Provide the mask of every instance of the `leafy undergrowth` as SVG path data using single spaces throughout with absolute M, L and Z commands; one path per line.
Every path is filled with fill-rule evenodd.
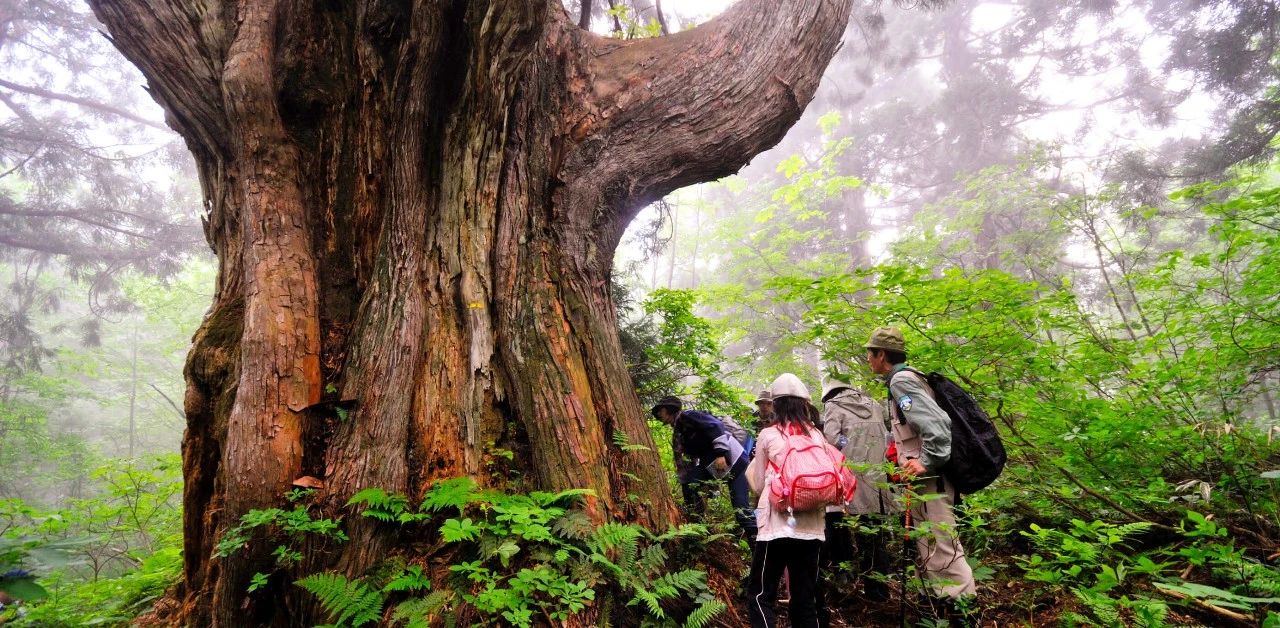
M 439 481 L 416 506 L 406 497 L 371 488 L 351 497 L 352 514 L 381 521 L 402 535 L 404 550 L 355 579 L 328 572 L 300 573 L 299 550 L 311 539 L 343 542 L 342 521 L 319 518 L 305 490 L 291 495 L 292 507 L 252 511 L 220 540 L 219 551 L 229 555 L 252 543 L 273 542 L 277 569 L 254 578 L 249 595 L 275 599 L 285 591 L 304 590 L 316 598 L 334 626 L 391 625 L 399 626 L 488 625 L 742 626 L 748 623 L 741 590 L 750 551 L 732 534 L 732 513 L 725 494 L 712 497 L 706 520 L 657 533 L 631 524 L 594 525 L 577 507 L 585 492 L 507 494 L 479 488 L 467 478 Z M 1265 531 L 1245 535 L 1212 514 L 1186 509 L 1170 523 L 1123 523 L 1069 518 L 1044 510 L 1036 523 L 1011 513 L 1012 488 L 1000 488 L 968 498 L 961 510 L 961 535 L 971 556 L 979 589 L 981 626 L 1280 626 L 1280 557 Z M 133 552 L 139 566 L 87 580 L 74 576 L 86 560 L 105 552 L 83 535 L 96 527 L 85 521 L 66 528 L 69 513 L 54 515 L 17 509 L 29 523 L 9 531 L 9 549 L 22 548 L 21 565 L 67 543 L 85 557 L 39 576 L 51 598 L 27 606 L 21 626 L 124 625 L 152 605 L 180 573 L 180 554 L 173 537 L 153 528 L 125 527 L 136 545 L 148 529 L 164 542 Z M 864 601 L 848 564 L 832 572 L 845 575 L 827 589 L 835 626 L 937 626 L 915 570 L 898 563 L 886 579 L 894 595 L 885 603 Z M 118 527 L 128 522 L 115 518 L 137 503 L 130 490 L 92 503 L 106 506 L 99 515 Z M 903 529 L 891 521 L 883 530 L 891 554 L 901 560 Z M 160 481 L 129 469 L 106 476 Z M 103 548 L 121 530 L 104 529 Z M 152 482 L 136 482 L 137 486 L 154 491 Z
M 1274 564 L 1277 554 L 1244 547 L 1210 516 L 1187 510 L 1185 519 L 1171 531 L 1148 523 L 1124 524 L 1077 520 L 1052 528 L 1034 524 L 971 557 L 978 586 L 978 624 L 984 626 L 1128 626 L 1150 628 L 1169 626 L 1280 626 L 1280 569 Z M 855 577 L 828 577 L 827 592 L 834 626 L 946 625 L 929 602 L 913 566 L 902 570 L 901 544 L 894 542 L 889 547 L 899 561 L 887 579 L 893 594 L 888 602 L 869 602 L 861 596 Z M 963 535 L 982 545 L 996 530 L 989 528 L 967 530 Z
M 179 500 L 181 491 L 180 466 L 176 454 L 131 460 L 119 459 L 109 461 L 87 475 L 93 483 L 83 498 L 69 499 L 58 509 L 46 509 L 19 499 L 0 499 L 0 590 L 22 602 L 0 598 L 0 624 L 42 626 L 122 626 L 150 608 L 179 577 L 182 567 Z M 23 576 L 15 581 L 23 586 L 13 590 L 14 574 Z
M 298 548 L 309 537 L 344 543 L 339 521 L 312 517 L 305 491 L 290 495 L 294 508 L 249 511 L 218 543 L 218 552 L 226 557 L 263 537 L 275 543 L 276 571 L 254 575 L 248 593 L 268 597 L 279 596 L 284 582 L 313 594 L 334 626 L 364 626 L 387 622 L 409 626 L 493 624 L 519 626 L 552 625 L 705 626 L 734 614 L 725 602 L 735 576 L 719 574 L 708 580 L 707 557 L 722 556 L 715 564 L 733 565 L 734 546 L 728 537 L 699 524 L 686 524 L 657 533 L 636 525 L 616 523 L 595 524 L 576 506 L 587 490 L 509 494 L 480 488 L 466 477 L 436 482 L 415 508 L 405 496 L 370 487 L 357 493 L 347 502 L 365 516 L 397 529 L 411 551 L 386 559 L 356 579 L 332 572 L 297 573 L 302 557 Z

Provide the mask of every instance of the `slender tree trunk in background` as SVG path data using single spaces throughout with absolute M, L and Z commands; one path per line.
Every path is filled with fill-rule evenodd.
M 625 31 L 617 12 L 612 12 L 612 19 L 614 26 L 613 32 L 619 36 L 621 36 Z M 608 0 L 610 10 L 612 11 L 617 9 L 617 5 L 615 0 Z
M 674 273 L 677 261 L 678 235 L 678 203 L 671 205 L 671 237 L 668 243 L 669 250 L 667 274 L 665 288 L 672 289 L 673 283 Z
M 466 474 L 482 482 L 491 445 L 514 451 L 525 488 L 592 488 L 587 510 L 596 518 L 665 526 L 677 517 L 657 456 L 624 453 L 611 438 L 620 430 L 632 441 L 653 445 L 620 349 L 609 286 L 614 249 L 638 209 L 679 187 L 727 175 L 779 140 L 807 104 L 849 18 L 848 0 L 742 0 L 714 21 L 671 37 L 622 42 L 579 30 L 557 0 L 311 2 L 296 0 L 91 0 L 117 45 L 145 73 L 151 90 L 196 157 L 205 194 L 207 235 L 221 262 L 214 303 L 194 340 L 186 369 L 184 460 L 184 576 L 178 625 L 311 625 L 316 620 L 293 586 L 244 593 L 253 572 L 271 570 L 270 547 L 252 546 L 229 558 L 213 557 L 213 543 L 249 509 L 278 506 L 293 480 L 302 474 L 323 478 L 322 504 L 329 515 L 344 514 L 350 542 L 307 558 L 308 569 L 336 568 L 355 576 L 398 550 L 391 535 L 340 507 L 353 492 L 372 485 L 418 497 L 436 479 Z M 345 421 L 336 417 L 336 403 L 352 408 Z
M 661 0 L 654 0 L 654 7 L 656 19 L 659 23 L 662 35 L 667 35 L 671 33 L 661 5 Z
M 137 387 L 138 382 L 137 373 L 137 327 L 136 322 L 132 333 L 131 352 L 131 387 L 129 399 L 128 444 L 128 455 L 131 459 L 135 455 L 136 435 L 136 409 Z
M 579 28 L 585 30 L 590 30 L 593 10 L 593 0 L 581 0 L 581 9 L 578 24 Z
M 1270 391 L 1270 378 L 1264 375 L 1259 383 L 1259 387 L 1264 404 L 1267 411 L 1269 420 L 1274 424 L 1280 417 L 1277 413 L 1276 405 Z
M 643 25 L 648 24 L 651 19 L 656 21 L 659 25 L 660 33 L 664 35 L 669 34 L 668 26 L 664 15 L 662 11 L 660 0 L 632 0 L 630 4 L 634 12 L 633 14 L 638 21 Z
M 690 280 L 689 289 L 696 289 L 698 286 L 697 261 L 699 258 L 699 246 L 702 235 L 702 206 L 701 197 L 699 197 L 699 201 L 695 206 L 694 218 L 695 222 L 694 230 L 693 247 L 690 258 Z

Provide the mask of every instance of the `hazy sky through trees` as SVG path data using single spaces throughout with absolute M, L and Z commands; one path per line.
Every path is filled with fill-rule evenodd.
M 1118 5 L 1112 15 L 1090 14 L 1069 25 L 1061 41 L 1042 38 L 1014 51 L 996 49 L 997 38 L 1035 3 L 950 3 L 972 7 L 968 46 L 982 55 L 1020 54 L 1008 64 L 1014 85 L 1024 86 L 1024 95 L 1041 106 L 1013 124 L 1019 142 L 1056 147 L 1055 177 L 1067 179 L 1084 191 L 1097 190 L 1104 174 L 1133 151 L 1158 156 L 1162 146 L 1203 139 L 1209 130 L 1224 123 L 1214 117 L 1217 103 L 1189 71 L 1164 69 L 1174 43 L 1171 35 L 1155 31 L 1138 4 Z M 852 22 L 836 61 L 828 69 L 815 100 L 779 147 L 758 156 L 740 174 L 748 180 L 774 176 L 775 165 L 796 151 L 812 160 L 822 151 L 817 120 L 834 109 L 823 104 L 841 93 L 868 89 L 840 57 L 861 54 L 855 45 L 861 25 Z M 934 103 L 948 83 L 940 49 L 922 49 L 906 64 L 882 72 L 878 82 L 898 100 L 913 104 Z M 918 195 L 918 191 L 873 181 L 875 188 L 865 201 L 874 232 L 868 245 L 874 256 L 884 256 L 888 243 L 898 236 L 907 204 L 900 200 Z M 644 257 L 643 245 L 635 238 L 654 221 L 657 211 L 651 208 L 639 215 L 618 255 L 619 265 L 634 264 Z M 663 10 L 680 15 L 709 15 L 707 2 L 663 2 Z M 668 200 L 676 206 L 697 204 L 706 194 L 695 187 L 677 192 Z M 901 6 L 886 2 L 881 5 L 886 14 L 914 19 L 913 13 L 948 10 Z M 679 262 L 698 265 L 703 276 L 716 267 L 715 252 L 702 249 L 698 260 Z M 1136 49 L 1147 80 L 1132 75 L 1133 66 L 1117 43 Z M 891 40 L 906 35 L 893 29 L 904 22 L 891 20 L 884 34 Z M 1081 53 L 1055 60 L 1055 50 L 1077 47 Z M 640 277 L 659 275 L 650 264 L 637 267 Z M 1197 18 L 1210 22 L 1216 17 L 1208 13 Z M 868 108 L 886 103 L 863 100 Z M 944 138 L 949 131 L 941 126 L 935 131 Z M 1069 255 L 1085 254 L 1072 246 Z M 860 151 L 856 138 L 851 150 Z

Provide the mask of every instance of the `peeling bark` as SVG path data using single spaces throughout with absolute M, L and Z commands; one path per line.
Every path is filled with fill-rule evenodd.
M 91 0 L 116 44 L 147 75 L 150 89 L 197 158 L 208 211 L 207 235 L 221 263 L 214 305 L 196 336 L 187 367 L 184 506 L 185 568 L 178 625 L 310 625 L 312 611 L 285 588 L 247 596 L 248 577 L 271 562 L 265 546 L 224 559 L 211 556 L 216 538 L 248 509 L 275 506 L 298 476 L 323 477 L 326 512 L 337 515 L 351 493 L 372 485 L 417 496 L 435 479 L 466 474 L 486 482 L 491 445 L 514 451 L 523 489 L 593 488 L 592 516 L 665 527 L 677 516 L 657 457 L 619 451 L 612 438 L 620 430 L 633 442 L 653 444 L 623 361 L 609 289 L 612 255 L 628 222 L 642 206 L 681 186 L 730 174 L 780 139 L 810 99 L 849 15 L 848 0 L 744 0 L 705 26 L 667 37 L 622 42 L 580 30 L 558 2 L 364 0 L 334 3 L 281 0 Z M 308 554 L 305 568 L 360 573 L 396 550 L 397 538 L 357 516 L 346 517 L 349 543 Z M 332 410 L 337 403 L 352 409 L 344 421 Z

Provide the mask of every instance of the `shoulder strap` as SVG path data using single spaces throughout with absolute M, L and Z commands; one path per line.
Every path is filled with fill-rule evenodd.
M 927 375 L 917 369 L 908 366 L 893 373 L 886 387 L 889 391 L 890 413 L 891 418 L 895 412 L 893 408 L 898 407 L 897 413 L 899 424 L 905 424 L 905 418 L 892 391 L 892 383 L 894 378 L 899 374 L 903 372 L 909 372 L 918 376 L 931 396 L 937 397 L 929 383 Z
M 891 383 L 894 377 L 903 372 L 909 372 L 917 376 L 931 396 L 936 398 L 936 393 L 929 381 L 929 376 L 923 372 L 912 367 L 905 367 L 892 375 L 889 383 L 890 393 L 892 395 Z

